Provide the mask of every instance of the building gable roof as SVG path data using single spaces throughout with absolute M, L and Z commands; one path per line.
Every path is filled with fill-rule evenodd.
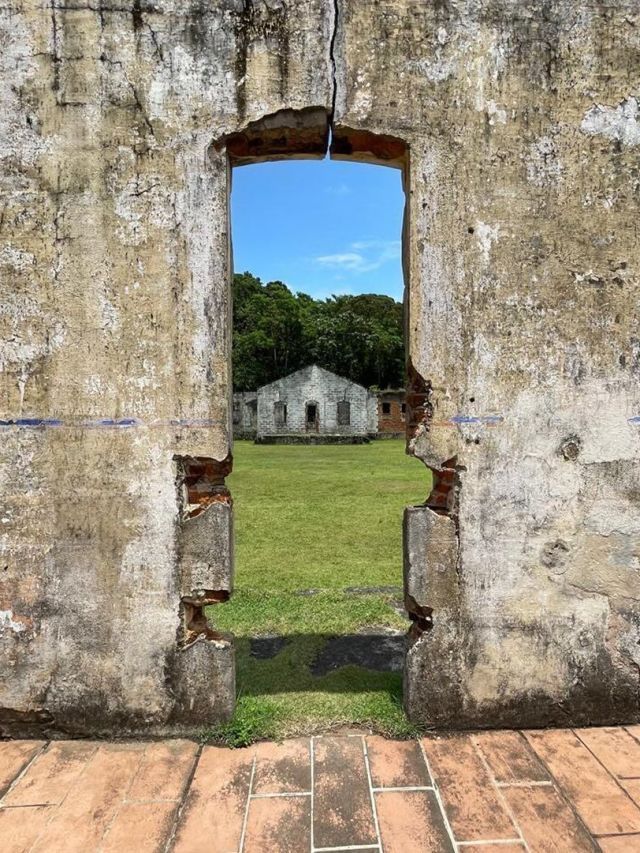
M 275 381 L 266 384 L 262 386 L 258 390 L 275 386 L 281 383 L 285 383 L 296 377 L 301 379 L 310 378 L 315 374 L 319 376 L 323 376 L 328 378 L 337 379 L 351 386 L 367 391 L 364 387 L 345 377 L 339 375 L 320 367 L 315 364 L 311 364 Z

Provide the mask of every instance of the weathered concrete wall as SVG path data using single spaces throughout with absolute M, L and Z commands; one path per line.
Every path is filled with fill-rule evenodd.
M 0 475 L 2 482 L 0 592 L 0 733 L 28 731 L 33 724 L 77 732 L 197 730 L 229 714 L 234 703 L 233 654 L 228 638 L 207 635 L 198 611 L 231 588 L 231 564 L 215 557 L 228 552 L 229 524 L 219 515 L 226 500 L 212 471 L 201 476 L 203 515 L 197 516 L 181 485 L 191 459 L 226 461 L 230 452 L 229 172 L 226 155 L 210 145 L 246 122 L 283 108 L 330 107 L 333 89 L 329 51 L 333 12 L 324 2 L 249 4 L 232 0 L 206 4 L 196 0 L 114 0 L 110 2 L 11 0 L 0 9 L 2 215 L 0 219 L 1 308 Z M 215 522 L 192 536 L 188 526 L 203 523 L 210 500 Z M 208 534 L 212 559 L 202 552 Z M 198 589 L 183 584 L 197 574 Z
M 376 432 L 377 427 L 375 405 L 371 404 L 372 396 L 363 386 L 313 365 L 258 388 L 258 437 L 281 434 L 293 434 L 309 432 L 306 420 L 306 405 L 311 402 L 317 406 L 318 416 L 317 429 L 310 430 L 320 434 L 343 435 L 365 435 Z M 338 423 L 338 404 L 344 401 L 350 403 L 349 424 Z M 278 402 L 286 405 L 286 424 L 278 423 L 275 406 Z
M 452 520 L 433 542 L 407 552 L 410 574 L 425 575 L 414 610 L 433 610 L 431 631 L 426 624 L 408 657 L 405 700 L 413 718 L 448 724 L 529 724 L 638 718 L 640 689 L 640 462 L 638 181 L 640 54 L 640 10 L 636 2 L 475 2 L 423 3 L 403 1 L 342 4 L 336 122 L 402 137 L 410 143 L 406 261 L 409 277 L 409 353 L 413 371 L 413 452 L 452 482 L 429 502 Z M 407 521 L 428 533 L 433 527 L 414 512 Z
M 0 222 L 1 322 L 0 531 L 0 732 L 34 728 L 90 732 L 190 730 L 229 714 L 233 701 L 233 651 L 229 641 L 202 625 L 201 604 L 223 599 L 232 586 L 230 506 L 223 482 L 230 463 L 228 145 L 235 163 L 283 153 L 320 154 L 333 118 L 335 154 L 398 164 L 399 139 L 409 144 L 405 254 L 408 288 L 411 450 L 437 472 L 429 507 L 408 512 L 406 524 L 407 601 L 416 618 L 405 683 L 407 707 L 415 719 L 447 724 L 637 719 L 639 694 L 640 494 L 637 159 L 640 148 L 640 16 L 636 1 L 416 0 L 120 0 L 8 1 L 0 11 L 1 159 L 4 204 Z M 306 111 L 276 118 L 247 139 L 232 134 L 278 110 Z M 197 575 L 201 588 L 182 585 Z M 374 144 L 366 132 L 386 135 Z

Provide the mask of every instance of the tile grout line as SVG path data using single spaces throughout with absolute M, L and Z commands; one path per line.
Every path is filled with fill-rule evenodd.
M 458 847 L 453 830 L 448 818 L 435 776 L 432 771 L 426 753 L 422 739 L 417 740 L 429 777 L 432 781 L 434 794 L 448 835 L 454 851 L 458 851 Z
M 79 783 L 81 779 L 87 771 L 87 769 L 98 753 L 101 747 L 100 743 L 96 743 L 93 751 L 86 761 L 74 782 L 69 787 L 66 793 L 58 803 L 52 804 L 51 814 L 44 827 L 40 833 L 34 841 L 29 849 L 29 853 L 33 850 L 45 833 L 63 805 L 65 804 L 67 799 Z
M 515 828 L 526 851 L 531 852 L 518 821 L 504 794 L 502 789 L 498 787 L 493 773 L 481 749 L 476 740 L 475 736 L 471 735 L 470 740 L 488 775 L 491 785 L 494 789 L 507 814 L 510 818 Z
M 399 786 L 393 787 L 375 787 L 372 789 L 374 793 L 395 792 L 409 792 L 430 791 L 434 790 L 433 786 L 407 786 L 405 787 Z
M 540 787 L 553 787 L 553 781 L 529 781 L 507 782 L 499 782 L 494 780 L 495 786 L 499 788 L 517 788 Z
M 138 777 L 141 771 L 142 765 L 148 749 L 150 743 L 146 743 L 141 753 L 140 761 L 136 770 L 132 775 L 130 782 L 123 797 L 122 802 L 124 804 L 129 804 L 128 796 L 130 792 L 133 787 L 135 781 Z
M 383 850 L 376 805 L 373 790 L 372 778 L 370 768 L 366 738 L 363 734 L 362 739 L 362 745 L 367 776 L 370 800 L 372 808 L 377 841 L 379 850 L 383 853 Z
M 636 736 L 631 730 L 630 732 L 630 726 L 624 726 L 622 727 L 636 742 L 640 743 L 640 736 Z
M 593 836 L 596 840 L 600 838 L 617 838 L 632 837 L 634 838 L 640 836 L 640 833 L 631 831 L 632 832 L 612 833 L 602 833 Z
M 168 853 L 173 848 L 179 825 L 191 788 L 203 751 L 204 745 L 200 744 L 194 757 L 193 765 L 188 775 L 175 811 L 175 815 L 163 849 L 163 853 Z
M 250 799 L 254 800 L 276 798 L 292 798 L 307 797 L 311 796 L 311 792 L 283 792 L 279 793 L 273 793 L 251 794 Z
M 548 773 L 553 783 L 553 788 L 567 805 L 578 823 L 583 829 L 588 837 L 592 839 L 595 837 L 583 819 L 573 801 L 562 785 L 555 777 L 549 765 L 543 756 L 538 753 L 533 744 L 528 739 L 523 731 L 519 730 L 520 735 L 533 752 L 538 760 Z
M 480 846 L 496 846 L 517 844 L 521 846 L 524 844 L 520 838 L 513 838 L 509 839 L 503 839 L 467 841 L 458 842 L 458 846 L 463 848 L 469 846 L 477 847 Z
M 251 770 L 248 793 L 246 801 L 241 835 L 238 849 L 238 853 L 243 853 L 250 805 L 251 801 L 257 758 L 254 754 Z
M 101 835 L 96 851 L 100 853 L 103 849 L 108 836 L 123 807 L 126 803 L 126 797 L 132 786 L 135 779 L 140 771 L 141 766 L 149 744 L 145 744 L 144 748 L 140 752 L 140 758 L 137 766 L 134 772 L 132 773 L 130 782 L 115 809 L 111 819 Z
M 640 735 L 636 735 L 631 731 L 630 730 L 632 725 L 635 725 L 635 723 L 632 723 L 627 726 L 621 726 L 621 728 L 623 728 L 627 734 L 632 736 L 631 737 L 638 743 L 640 743 Z
M 614 775 L 598 757 L 586 742 L 581 738 L 576 729 L 571 729 L 571 731 L 579 741 L 588 751 L 605 771 L 608 776 L 615 782 L 618 787 L 637 810 L 640 810 L 636 802 L 626 790 L 620 782 L 620 777 Z
M 162 804 L 174 803 L 179 804 L 181 800 L 181 796 L 173 798 L 140 799 L 127 800 L 122 803 L 125 805 L 139 805 Z
M 0 798 L 0 801 L 10 794 L 19 781 L 23 778 L 29 768 L 35 763 L 38 758 L 46 752 L 51 744 L 51 741 L 45 741 L 42 746 L 38 748 L 28 761 L 23 765 L 21 767 L 17 775 L 13 778 Z

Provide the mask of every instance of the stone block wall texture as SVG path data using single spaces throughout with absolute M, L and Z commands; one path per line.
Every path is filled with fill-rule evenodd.
M 318 433 L 337 435 L 365 435 L 376 432 L 375 414 L 370 403 L 372 395 L 363 387 L 345 378 L 313 365 L 258 389 L 258 437 L 273 435 L 307 433 L 306 412 L 306 403 L 316 403 L 318 412 Z M 342 401 L 350 402 L 350 424 L 338 424 L 338 404 Z M 274 406 L 278 403 L 286 404 L 286 425 L 279 424 Z
M 343 155 L 380 160 L 368 133 L 407 143 L 405 240 L 410 448 L 451 491 L 442 504 L 409 510 L 404 524 L 407 604 L 415 619 L 405 678 L 405 702 L 412 719 L 444 726 L 638 720 L 640 687 L 640 387 L 638 155 L 640 151 L 640 11 L 636 0 L 449 0 L 217 0 L 7 0 L 0 10 L 0 165 L 4 199 L 0 221 L 0 485 L 0 733 L 188 731 L 229 715 L 233 705 L 233 650 L 229 640 L 199 629 L 198 602 L 223 599 L 232 586 L 229 512 L 218 508 L 209 529 L 214 560 L 194 551 L 201 540 L 187 526 L 225 498 L 223 483 L 231 452 L 229 171 L 226 137 L 278 111 L 305 111 L 310 152 L 317 155 L 329 120 Z M 202 502 L 194 510 L 182 480 L 200 464 Z M 197 575 L 203 588 L 184 590 L 183 579 Z

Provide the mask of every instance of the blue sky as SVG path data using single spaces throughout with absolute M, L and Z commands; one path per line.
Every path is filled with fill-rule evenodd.
M 250 271 L 264 281 L 280 279 L 294 291 L 303 291 L 317 298 L 325 298 L 334 294 L 383 293 L 401 301 L 403 288 L 400 252 L 402 219 L 404 203 L 400 170 L 350 162 L 331 161 L 327 157 L 322 161 L 281 161 L 233 168 L 232 231 L 235 272 Z

